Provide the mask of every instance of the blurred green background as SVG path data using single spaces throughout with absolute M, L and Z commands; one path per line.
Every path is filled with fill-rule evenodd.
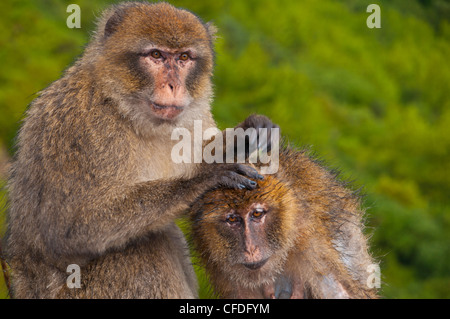
M 299 145 L 309 145 L 332 166 L 341 169 L 344 177 L 355 180 L 355 187 L 363 186 L 373 253 L 381 261 L 382 295 L 387 298 L 450 298 L 450 2 L 445 0 L 336 1 L 290 0 L 283 1 L 263 0 L 230 1 L 176 0 L 172 4 L 189 9 L 207 21 L 213 21 L 219 28 L 216 66 L 214 79 L 216 96 L 213 106 L 214 115 L 220 127 L 232 127 L 251 113 L 262 113 L 272 118 L 282 129 L 283 134 Z M 25 109 L 39 91 L 61 76 L 63 71 L 82 51 L 101 9 L 110 1 L 58 0 L 15 1 L 0 1 L 0 181 L 4 183 L 8 160 L 13 152 L 13 140 Z M 375 2 L 381 6 L 381 29 L 368 29 L 366 6 Z M 71 2 L 81 6 L 81 29 L 68 29 L 66 8 Z M 0 278 L 0 296 L 7 296 L 2 278 Z M 2 196 L 0 206 L 6 201 Z M 5 223 L 2 215 L 0 225 Z

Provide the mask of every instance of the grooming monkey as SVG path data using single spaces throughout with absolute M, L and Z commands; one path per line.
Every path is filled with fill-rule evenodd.
M 300 151 L 285 145 L 280 149 L 279 170 L 275 175 L 266 175 L 264 180 L 258 183 L 257 189 L 252 191 L 242 190 L 218 189 L 207 192 L 191 207 L 192 243 L 201 263 L 205 267 L 215 293 L 222 298 L 377 298 L 377 291 L 368 287 L 369 267 L 375 263 L 368 252 L 367 240 L 363 233 L 362 212 L 358 196 L 337 179 L 336 175 L 323 167 L 304 150 Z
M 193 13 L 175 8 L 166 3 L 127 2 L 112 7 L 104 12 L 98 23 L 96 31 L 81 57 L 31 103 L 17 138 L 17 148 L 9 179 L 9 223 L 7 233 L 7 257 L 12 269 L 12 296 L 18 298 L 191 298 L 197 297 L 197 284 L 183 235 L 174 222 L 203 192 L 216 187 L 254 189 L 260 176 L 255 169 L 241 164 L 176 164 L 171 160 L 172 130 L 178 127 L 192 129 L 194 120 L 202 120 L 203 128 L 216 127 L 211 112 L 214 26 L 202 23 Z M 71 288 L 66 285 L 67 267 L 73 263 L 80 267 L 81 288 Z M 253 116 L 239 126 L 245 128 L 248 123 L 264 127 L 273 125 L 267 118 Z

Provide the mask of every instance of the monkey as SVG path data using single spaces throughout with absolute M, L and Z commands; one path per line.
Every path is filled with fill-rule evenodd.
M 201 120 L 204 128 L 217 126 L 211 114 L 215 27 L 186 10 L 173 7 L 167 3 L 125 2 L 106 9 L 98 20 L 97 27 L 83 53 L 61 77 L 39 93 L 27 110 L 16 139 L 16 149 L 8 179 L 9 208 L 6 240 L 6 255 L 11 268 L 12 298 L 197 298 L 198 288 L 185 237 L 175 222 L 200 195 L 211 188 L 254 188 L 263 177 L 252 167 L 238 163 L 175 163 L 171 158 L 171 149 L 175 142 L 170 137 L 175 128 L 192 129 L 194 120 Z M 263 116 L 251 116 L 238 126 L 245 128 L 247 124 L 271 127 L 271 121 Z M 71 264 L 79 267 L 79 285 L 68 285 Z
M 295 299 L 312 298 L 317 299 L 378 298 L 377 288 L 369 284 L 369 267 L 376 264 L 369 251 L 368 240 L 364 232 L 364 212 L 360 195 L 339 178 L 339 173 L 329 169 L 314 157 L 308 148 L 298 149 L 281 140 L 278 171 L 259 182 L 256 190 L 213 189 L 205 193 L 191 206 L 188 221 L 191 231 L 190 241 L 192 248 L 210 280 L 215 296 L 222 298 L 236 298 Z

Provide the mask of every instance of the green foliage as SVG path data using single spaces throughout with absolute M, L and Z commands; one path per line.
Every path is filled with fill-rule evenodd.
M 381 268 L 384 283 L 382 293 L 386 298 L 450 298 L 450 71 L 450 40 L 449 3 L 443 0 L 377 1 L 381 7 L 381 29 L 366 28 L 368 2 L 360 0 L 330 1 L 297 0 L 273 1 L 210 1 L 175 0 L 173 4 L 189 9 L 208 21 L 212 20 L 219 28 L 215 76 L 216 96 L 213 106 L 214 115 L 221 127 L 232 127 L 251 113 L 266 114 L 279 124 L 284 134 L 300 144 L 309 144 L 331 164 L 340 168 L 346 177 L 356 180 L 356 187 L 364 184 L 372 237 L 373 253 L 382 261 Z M 0 144 L 10 148 L 23 112 L 35 93 L 59 77 L 63 69 L 80 53 L 92 27 L 95 16 L 106 2 L 40 0 L 36 1 L 4 1 L 0 3 L 0 58 L 3 62 L 0 72 Z M 80 5 L 82 12 L 82 30 L 66 28 L 66 5 L 74 2 Z

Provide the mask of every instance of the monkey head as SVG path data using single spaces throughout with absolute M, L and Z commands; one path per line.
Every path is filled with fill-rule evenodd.
M 216 189 L 204 195 L 207 200 L 201 199 L 194 204 L 191 217 L 193 224 L 193 241 L 197 251 L 201 252 L 201 258 L 207 261 L 211 272 L 223 272 L 224 276 L 249 288 L 258 286 L 271 282 L 283 270 L 283 266 L 289 252 L 297 239 L 299 220 L 302 216 L 298 213 L 292 213 L 296 206 L 296 200 L 288 185 L 271 175 L 267 175 L 264 180 L 260 181 L 257 189 L 251 191 L 243 190 Z
M 212 94 L 211 81 L 214 54 L 213 50 L 214 26 L 205 24 L 191 12 L 176 8 L 166 3 L 151 4 L 143 2 L 127 2 L 108 9 L 99 21 L 94 40 L 87 49 L 84 61 L 88 62 L 92 59 L 93 73 L 106 99 L 112 99 L 119 108 L 122 114 L 132 120 L 138 130 L 144 131 L 146 126 L 172 124 L 187 114 L 198 114 L 205 108 L 204 104 L 209 102 Z M 209 104 L 206 108 L 209 113 Z

